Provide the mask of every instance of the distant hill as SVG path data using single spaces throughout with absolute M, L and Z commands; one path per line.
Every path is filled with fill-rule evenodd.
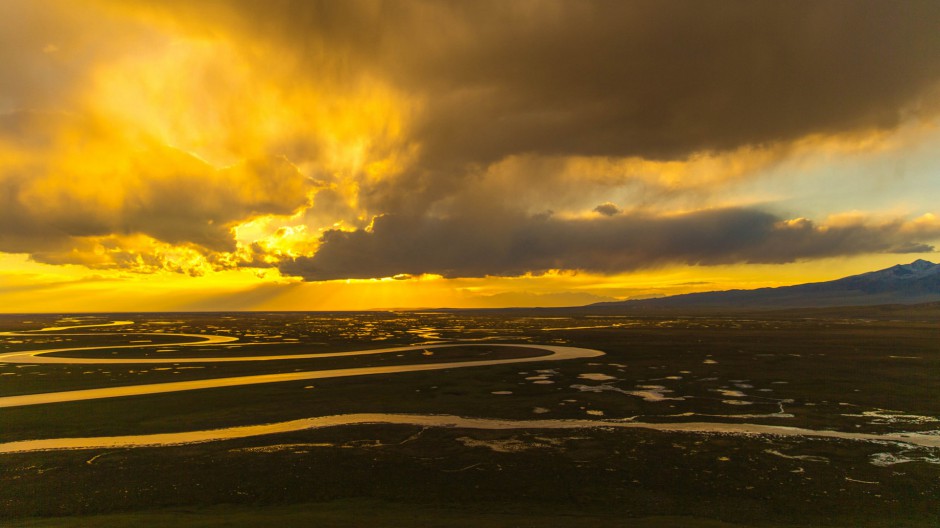
M 752 290 L 734 290 L 688 294 L 651 299 L 596 303 L 588 306 L 595 309 L 628 310 L 722 309 L 763 309 L 767 310 L 792 308 L 852 306 L 901 305 L 940 302 L 940 265 L 924 260 L 917 260 L 911 263 L 831 281 L 774 288 L 764 288 Z

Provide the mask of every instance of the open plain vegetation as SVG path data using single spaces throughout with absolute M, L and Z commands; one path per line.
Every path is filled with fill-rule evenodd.
M 215 441 L 158 446 L 27 451 L 0 453 L 0 514 L 5 525 L 21 526 L 254 526 L 261 520 L 289 525 L 344 526 L 351 522 L 387 526 L 757 526 L 935 526 L 940 518 L 940 448 L 899 441 L 708 431 L 687 432 L 615 427 L 611 423 L 771 425 L 841 433 L 940 435 L 940 332 L 933 317 L 894 319 L 828 313 L 815 319 L 785 314 L 686 317 L 555 312 L 320 313 L 47 315 L 0 315 L 0 391 L 0 447 L 30 440 L 184 433 L 360 413 L 452 417 L 517 423 L 509 428 L 376 422 L 313 428 Z M 281 382 L 2 408 L 3 398 L 29 394 L 295 372 L 496 360 L 517 358 L 526 362 Z M 94 349 L 52 352 L 55 357 L 123 359 L 128 363 L 50 364 L 2 361 L 15 352 L 69 348 Z M 218 357 L 319 354 L 413 346 L 396 353 L 220 363 Z M 602 356 L 554 361 L 530 345 L 560 345 L 602 351 Z M 203 346 L 178 334 L 229 336 L 238 340 Z M 201 358 L 206 361 L 141 363 L 153 359 Z M 544 426 L 575 421 L 591 422 L 579 427 Z

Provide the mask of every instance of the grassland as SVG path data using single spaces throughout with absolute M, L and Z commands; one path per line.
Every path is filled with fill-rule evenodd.
M 632 419 L 651 422 L 703 421 L 742 422 L 872 433 L 940 430 L 940 332 L 935 320 L 844 317 L 832 312 L 811 320 L 790 314 L 722 317 L 508 314 L 129 314 L 95 316 L 79 322 L 134 320 L 134 326 L 90 328 L 75 342 L 113 344 L 139 339 L 136 332 L 207 333 L 235 336 L 254 345 L 224 352 L 281 354 L 360 349 L 457 340 L 478 340 L 446 354 L 233 363 L 180 364 L 205 368 L 160 370 L 132 365 L 0 365 L 0 396 L 133 383 L 146 383 L 308 369 L 488 357 L 487 342 L 552 343 L 599 349 L 607 354 L 594 360 L 509 365 L 281 383 L 17 408 L 0 409 L 0 442 L 28 439 L 158 433 L 248 425 L 326 415 L 363 412 L 446 414 L 509 419 Z M 935 526 L 940 518 L 940 453 L 904 445 L 811 438 L 672 433 L 643 430 L 484 430 L 425 428 L 403 425 L 363 425 L 330 428 L 212 443 L 154 448 L 38 452 L 0 455 L 0 508 L 5 523 L 17 526 L 123 526 L 132 525 L 250 526 L 263 516 L 283 525 L 472 526 L 723 526 Z M 2 316 L 0 330 L 21 330 L 61 324 L 61 316 Z M 28 348 L 27 338 L 0 338 L 0 353 Z M 220 350 L 180 347 L 171 354 L 217 355 Z M 130 349 L 84 353 L 114 358 Z M 179 340 L 157 336 L 168 347 Z M 524 355 L 532 352 L 516 348 L 505 353 Z M 887 466 L 885 460 L 913 460 Z

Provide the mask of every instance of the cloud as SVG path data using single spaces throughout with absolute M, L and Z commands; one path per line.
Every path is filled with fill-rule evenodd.
M 133 10 L 124 0 L 110 4 L 147 20 L 155 12 L 195 35 L 221 31 L 232 39 L 264 44 L 279 66 L 299 86 L 329 79 L 335 89 L 354 90 L 365 78 L 378 79 L 393 92 L 406 95 L 413 104 L 402 116 L 412 144 L 420 146 L 420 156 L 393 182 L 362 187 L 361 198 L 372 213 L 404 213 L 473 184 L 475 170 L 512 156 L 637 158 L 649 160 L 683 160 L 698 154 L 797 141 L 807 136 L 891 129 L 906 119 L 937 114 L 940 71 L 939 5 L 931 2 L 742 2 L 721 6 L 687 1 L 629 2 L 537 0 L 526 3 L 490 1 L 460 3 L 415 1 L 291 2 L 287 0 L 216 2 L 139 2 Z
M 930 28 L 940 17 L 939 6 L 925 2 L 896 5 L 873 2 L 737 3 L 732 10 L 695 2 L 563 3 L 548 2 L 499 8 L 485 2 L 461 6 L 451 21 L 460 35 L 486 27 L 485 38 L 435 40 L 435 50 L 402 76 L 420 82 L 437 78 L 424 136 L 429 150 L 445 162 L 469 158 L 475 162 L 499 159 L 510 153 L 535 152 L 544 154 L 630 156 L 676 160 L 697 152 L 793 140 L 809 134 L 895 126 L 904 112 L 937 83 L 940 67 L 933 59 L 940 50 L 940 37 Z
M 331 48 L 342 61 L 372 70 L 410 91 L 428 92 L 434 112 L 428 112 L 427 139 L 448 152 L 447 160 L 468 155 L 476 160 L 497 159 L 509 152 L 539 151 L 560 153 L 681 156 L 691 152 L 800 137 L 808 133 L 866 126 L 889 126 L 898 120 L 898 110 L 936 82 L 940 67 L 933 58 L 940 49 L 940 39 L 934 30 L 940 8 L 933 2 L 820 1 L 811 3 L 741 2 L 729 7 L 683 1 L 610 3 L 602 1 L 569 2 L 550 0 L 508 4 L 497 0 L 466 3 L 410 1 L 294 2 L 278 0 L 261 4 L 248 0 L 232 2 L 164 2 L 163 8 L 181 23 L 206 29 L 216 23 L 253 38 L 267 40 L 312 60 Z M 451 150 L 461 145 L 471 147 L 462 155 Z
M 935 252 L 935 246 L 928 244 L 912 242 L 907 242 L 891 248 L 889 252 L 894 253 L 901 254 L 924 253 L 930 253 Z
M 370 230 L 324 232 L 319 250 L 311 257 L 301 257 L 280 264 L 281 272 L 311 280 L 387 277 L 399 274 L 437 274 L 447 277 L 514 276 L 528 273 L 539 274 L 554 270 L 576 270 L 600 273 L 616 273 L 673 264 L 710 265 L 745 263 L 786 263 L 806 259 L 897 251 L 919 243 L 914 240 L 940 238 L 940 224 L 920 225 L 898 219 L 885 223 L 855 222 L 829 226 L 802 219 L 787 221 L 760 210 L 729 208 L 660 216 L 632 213 L 609 217 L 568 219 L 545 216 L 523 217 L 511 212 L 477 217 L 423 218 L 388 215 L 376 218 Z
M 623 211 L 616 205 L 610 202 L 606 202 L 595 207 L 593 211 L 605 216 L 615 216 Z
M 238 222 L 261 214 L 290 214 L 307 204 L 311 183 L 285 158 L 247 160 L 219 170 L 190 154 L 152 140 L 137 138 L 131 143 L 104 123 L 63 114 L 19 112 L 0 116 L 0 157 L 7 151 L 7 162 L 0 166 L 0 251 L 33 253 L 41 262 L 78 263 L 96 267 L 122 263 L 117 254 L 135 255 L 144 247 L 164 244 L 186 246 L 205 252 L 234 251 L 236 246 L 232 229 Z M 151 239 L 147 245 L 131 239 L 138 235 Z
M 93 0 L 81 5 L 59 0 L 10 0 L 0 7 L 0 177 L 0 251 L 29 253 L 38 261 L 147 272 L 164 268 L 194 274 L 217 268 L 273 266 L 310 280 L 440 273 L 449 277 L 521 274 L 556 269 L 616 272 L 672 263 L 786 262 L 822 256 L 928 250 L 936 232 L 931 222 L 792 222 L 757 208 L 731 207 L 720 195 L 726 182 L 747 179 L 786 158 L 841 138 L 878 138 L 906 122 L 936 118 L 940 109 L 940 5 L 935 2 L 743 2 L 720 5 L 687 1 L 633 2 L 534 0 L 526 2 L 348 1 Z

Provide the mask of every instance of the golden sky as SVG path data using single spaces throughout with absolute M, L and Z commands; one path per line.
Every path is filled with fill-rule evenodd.
M 933 261 L 940 234 L 940 8 L 937 2 L 472 1 L 258 1 L 6 0 L 0 3 L 0 254 L 0 310 L 10 312 L 177 310 L 287 310 L 564 305 L 721 289 L 775 286 L 830 279 L 922 258 Z

